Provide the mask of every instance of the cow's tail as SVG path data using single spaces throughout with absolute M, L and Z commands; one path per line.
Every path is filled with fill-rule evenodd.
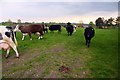
M 15 35 L 15 32 L 13 30 L 12 32 L 12 39 L 13 41 L 16 45 L 17 47 L 18 45 Z

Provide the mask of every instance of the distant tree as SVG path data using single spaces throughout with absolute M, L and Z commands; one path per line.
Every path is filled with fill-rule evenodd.
M 11 23 L 12 23 L 11 19 L 10 19 L 6 22 Z
M 19 20 L 18 18 L 17 23 L 20 24 L 21 22 L 20 18 Z
M 115 21 L 116 25 L 116 26 L 120 27 L 120 16 L 118 16 Z
M 79 27 L 83 28 L 84 26 L 83 25 L 83 21 L 81 19 L 78 24 L 78 28 Z
M 35 24 L 35 22 L 32 22 L 32 24 Z
M 89 25 L 94 27 L 95 25 L 92 20 L 89 24 Z
M 104 22 L 103 18 L 99 17 L 100 18 L 96 19 L 95 23 L 98 28 L 103 28 L 104 24 Z
M 110 17 L 112 18 L 109 18 L 107 22 L 107 26 L 110 26 L 108 27 L 113 26 L 113 24 L 114 18 Z
M 12 19 L 8 19 L 8 20 L 5 25 L 8 26 L 13 26 L 14 25 L 12 21 L 10 20 Z

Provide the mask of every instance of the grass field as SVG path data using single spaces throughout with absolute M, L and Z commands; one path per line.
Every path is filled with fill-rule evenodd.
M 22 35 L 19 31 L 17 34 L 18 45 L 19 43 L 18 49 L 20 54 L 20 58 L 18 59 L 15 58 L 15 54 L 13 50 L 11 50 L 11 53 L 9 58 L 5 60 L 4 54 L 5 56 L 5 52 L 3 52 L 2 70 L 2 74 L 3 78 L 116 78 L 118 75 L 118 30 L 116 29 L 95 29 L 95 36 L 92 40 L 92 42 L 90 48 L 88 48 L 85 44 L 84 36 L 83 35 L 84 29 L 79 28 L 78 27 L 77 32 L 73 33 L 73 35 L 68 37 L 66 32 L 63 28 L 61 33 L 55 32 L 50 32 L 44 35 L 44 39 L 40 40 L 36 39 L 39 37 L 36 35 L 32 35 L 34 40 L 30 41 L 28 35 L 23 42 L 21 39 Z M 69 70 L 67 73 L 63 72 L 60 72 L 59 69 L 61 66 L 65 66 L 69 68 Z

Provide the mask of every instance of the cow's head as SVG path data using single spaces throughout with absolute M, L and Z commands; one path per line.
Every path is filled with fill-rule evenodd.
M 21 31 L 19 29 L 19 25 L 16 25 L 13 31 L 16 32 L 17 31 Z

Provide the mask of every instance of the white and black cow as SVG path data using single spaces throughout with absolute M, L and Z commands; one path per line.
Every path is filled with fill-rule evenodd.
M 85 28 L 84 34 L 86 42 L 86 44 L 89 48 L 90 47 L 90 43 L 92 38 L 94 37 L 95 33 L 94 28 L 90 26 L 89 26 Z
M 15 51 L 17 59 L 19 56 L 19 54 L 17 48 L 17 41 L 15 35 L 15 34 L 12 27 L 2 26 L 0 26 L 0 50 L 5 49 L 3 50 L 7 50 L 6 56 L 4 57 L 8 58 L 10 50 L 10 48 L 13 48 L 14 52 Z
M 73 25 L 74 31 L 75 33 L 76 31 L 77 25 Z

